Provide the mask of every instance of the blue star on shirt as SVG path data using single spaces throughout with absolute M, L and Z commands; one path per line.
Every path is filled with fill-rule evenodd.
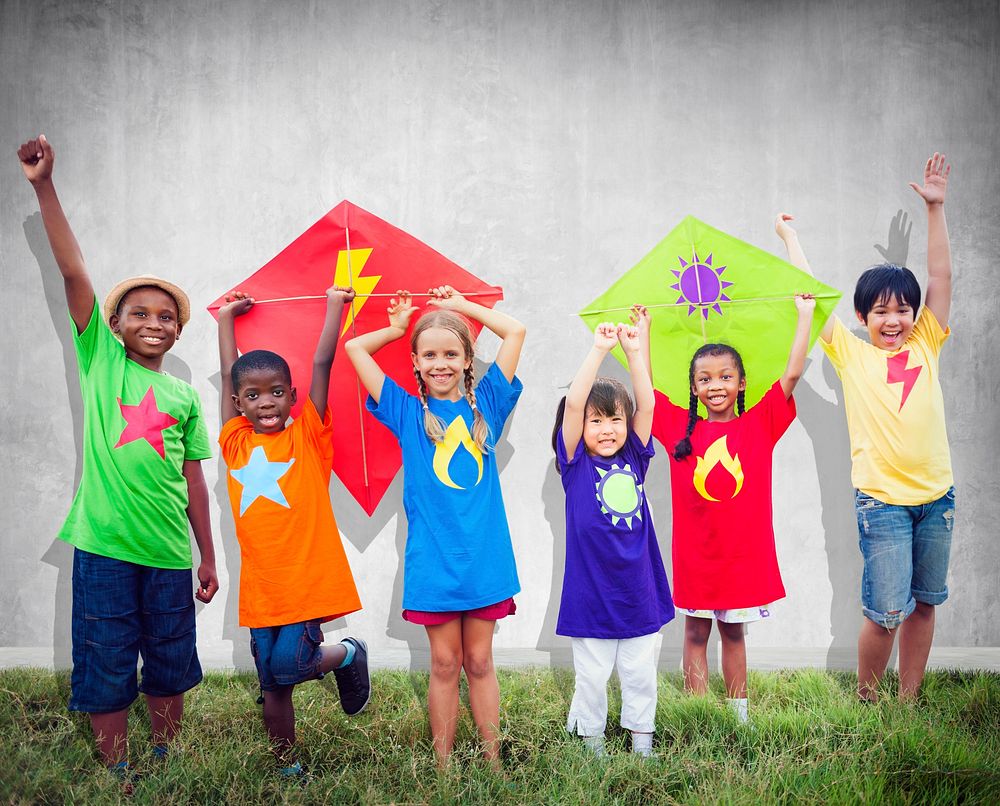
M 240 517 L 258 497 L 264 497 L 286 508 L 291 508 L 277 482 L 288 470 L 294 462 L 294 458 L 286 462 L 268 462 L 263 446 L 255 446 L 252 451 L 248 463 L 242 468 L 229 470 L 231 474 L 243 487 L 240 505 Z

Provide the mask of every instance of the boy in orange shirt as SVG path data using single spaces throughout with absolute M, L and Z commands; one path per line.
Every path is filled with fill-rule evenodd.
M 315 351 L 309 396 L 299 417 L 285 428 L 296 396 L 286 361 L 274 353 L 257 349 L 237 358 L 234 318 L 250 311 L 255 300 L 237 291 L 219 312 L 219 338 L 222 388 L 220 445 L 228 469 L 228 489 L 242 557 L 239 612 L 241 625 L 251 628 L 251 647 L 262 689 L 264 722 L 285 776 L 302 775 L 302 766 L 294 759 L 295 721 L 292 694 L 295 684 L 334 672 L 344 712 L 354 716 L 366 707 L 370 693 L 366 643 L 351 637 L 331 646 L 322 646 L 321 623 L 359 610 L 361 605 L 327 492 L 332 466 L 332 416 L 326 402 L 344 303 L 355 298 L 352 288 L 328 288 L 326 318 Z

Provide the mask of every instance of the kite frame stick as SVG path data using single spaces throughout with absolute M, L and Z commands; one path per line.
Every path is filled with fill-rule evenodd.
M 665 303 L 645 305 L 646 309 L 681 307 L 709 308 L 716 305 L 724 306 L 754 302 L 793 300 L 796 295 L 786 296 L 760 297 L 737 299 L 731 299 L 727 301 L 703 302 L 687 302 Z M 590 316 L 604 313 L 630 310 L 632 306 L 614 307 L 590 311 L 580 312 L 579 316 Z M 837 299 L 840 294 L 816 294 L 812 297 L 819 299 Z
M 265 304 L 269 303 L 326 299 L 326 295 L 307 295 L 291 297 L 266 299 L 255 299 L 253 304 Z M 361 298 L 371 298 L 376 297 L 391 298 L 399 296 L 395 293 L 372 293 L 370 294 L 356 294 L 356 299 Z M 496 291 L 486 292 L 469 292 L 467 293 L 459 292 L 463 297 L 482 296 L 492 296 L 503 292 L 499 287 Z M 353 283 L 350 255 L 348 252 L 348 263 L 349 281 Z M 431 297 L 432 295 L 428 293 L 411 293 L 410 297 Z

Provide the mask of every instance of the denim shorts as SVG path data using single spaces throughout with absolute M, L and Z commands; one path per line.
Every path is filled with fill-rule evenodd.
M 914 611 L 917 602 L 933 605 L 941 605 L 948 597 L 947 578 L 955 505 L 955 494 L 953 486 L 939 499 L 922 505 L 908 506 L 888 504 L 856 490 L 856 510 L 860 546 L 864 560 L 862 583 L 862 601 L 864 616 L 887 629 L 895 629 Z
M 77 548 L 74 552 L 72 598 L 72 620 L 73 664 L 69 709 L 91 713 L 107 713 L 125 709 L 135 700 L 138 691 L 157 697 L 168 697 L 183 693 L 201 682 L 202 670 L 197 656 L 192 576 L 189 569 L 164 569 L 144 566 L 87 552 Z M 142 685 L 137 684 L 137 662 L 142 656 Z
M 273 691 L 281 687 L 293 685 L 309 680 L 322 678 L 320 667 L 322 656 L 321 645 L 324 639 L 319 620 L 314 620 L 273 627 L 251 628 L 251 647 L 262 691 Z

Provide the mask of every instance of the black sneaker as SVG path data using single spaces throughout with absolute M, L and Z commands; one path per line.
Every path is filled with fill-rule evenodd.
M 367 645 L 363 640 L 349 637 L 343 640 L 352 643 L 355 647 L 355 654 L 351 663 L 345 667 L 332 670 L 338 685 L 339 698 L 343 709 L 350 717 L 362 712 L 367 705 L 370 698 L 370 675 L 368 665 Z

